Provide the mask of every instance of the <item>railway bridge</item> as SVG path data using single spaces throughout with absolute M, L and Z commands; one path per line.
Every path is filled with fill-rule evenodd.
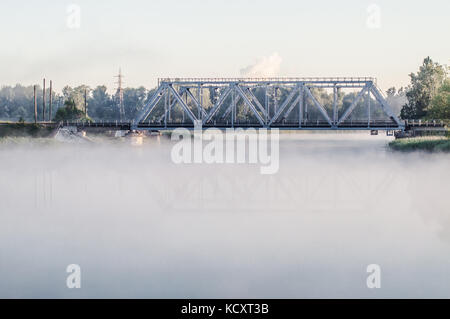
M 130 122 L 109 121 L 93 122 L 62 122 L 61 126 L 74 126 L 82 129 L 154 131 L 168 130 L 181 127 L 192 129 L 201 125 L 203 129 L 212 128 L 224 129 L 229 128 L 275 128 L 289 130 L 369 130 L 373 131 L 384 130 L 388 132 L 428 132 L 445 130 L 445 125 L 440 121 L 400 121 L 396 116 L 383 93 L 377 86 L 376 78 L 364 77 L 355 78 L 178 78 L 174 79 L 166 78 L 158 79 L 158 86 L 134 120 Z
M 358 77 L 356 78 L 182 78 L 167 78 L 159 79 L 157 88 L 141 111 L 131 124 L 132 130 L 158 130 L 179 127 L 193 128 L 198 122 L 205 128 L 218 128 L 255 127 L 276 128 L 292 130 L 404 130 L 404 124 L 397 117 L 376 84 L 376 79 L 368 77 Z M 343 90 L 351 90 L 352 92 L 345 94 Z

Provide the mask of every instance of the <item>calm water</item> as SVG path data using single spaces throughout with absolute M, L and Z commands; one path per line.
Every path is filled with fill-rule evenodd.
M 450 155 L 394 154 L 386 149 L 387 137 L 363 134 L 308 134 L 283 136 L 280 146 L 280 169 L 277 175 L 262 176 L 258 165 L 174 165 L 170 159 L 171 144 L 150 142 L 138 147 L 125 143 L 107 143 L 90 146 L 68 144 L 27 142 L 0 144 L 0 297 L 37 297 L 212 298 L 261 298 L 358 297 L 369 298 L 392 297 L 450 297 Z M 69 291 L 66 286 L 66 266 L 79 263 L 82 270 L 82 289 Z M 381 289 L 369 290 L 366 285 L 366 267 L 370 264 L 381 265 Z

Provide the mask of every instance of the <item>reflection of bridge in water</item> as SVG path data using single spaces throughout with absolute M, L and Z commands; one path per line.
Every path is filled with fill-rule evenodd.
M 180 127 L 193 128 L 195 124 L 202 124 L 203 128 L 213 128 L 257 127 L 290 129 L 358 130 L 404 130 L 404 125 L 396 116 L 376 84 L 376 80 L 372 78 L 295 78 L 249 79 L 159 79 L 158 87 L 131 125 L 132 129 L 150 130 Z M 344 90 L 357 90 L 345 95 Z

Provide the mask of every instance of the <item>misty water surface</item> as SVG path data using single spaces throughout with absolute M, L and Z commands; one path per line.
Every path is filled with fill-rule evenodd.
M 442 154 L 396 154 L 386 149 L 387 137 L 362 134 L 318 134 L 284 135 L 280 146 L 280 169 L 277 175 L 262 176 L 258 165 L 174 165 L 170 159 L 170 142 L 147 142 L 138 148 L 127 142 L 84 145 L 27 141 L 0 144 L 0 297 L 110 298 L 263 298 L 358 297 L 369 298 L 392 297 L 450 297 L 450 156 Z M 69 291 L 66 286 L 66 266 L 79 263 L 82 270 L 82 289 Z M 369 290 L 366 285 L 368 264 L 380 264 L 382 271 L 381 289 Z

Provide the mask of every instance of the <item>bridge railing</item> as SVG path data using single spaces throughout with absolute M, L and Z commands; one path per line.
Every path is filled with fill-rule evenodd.
M 425 121 L 418 119 L 420 120 L 409 119 L 411 120 L 405 120 L 405 124 L 410 127 L 437 127 L 435 126 L 443 127 L 446 125 L 445 124 L 443 120 L 423 120 Z
M 158 86 L 162 83 L 187 84 L 185 83 L 194 84 L 225 83 L 243 82 L 250 83 L 275 83 L 298 82 L 310 82 L 345 83 L 362 83 L 371 82 L 376 83 L 378 79 L 371 77 L 263 77 L 250 78 L 244 77 L 237 77 L 233 78 L 158 78 Z
M 394 121 L 384 120 L 372 120 L 369 122 L 366 120 L 358 120 L 350 119 L 343 122 L 337 127 L 332 125 L 328 122 L 323 120 L 316 119 L 314 120 L 304 120 L 300 123 L 296 120 L 283 120 L 271 125 L 272 128 L 277 128 L 279 127 L 296 129 L 301 128 L 362 128 L 397 128 L 398 126 Z M 261 124 L 257 122 L 248 120 L 237 120 L 232 124 L 230 120 L 225 120 L 221 121 L 213 121 L 202 126 L 205 128 L 215 127 L 219 128 L 228 127 L 261 127 Z M 166 123 L 162 122 L 142 122 L 138 124 L 138 128 L 146 128 L 150 127 L 157 128 L 155 127 L 161 128 L 194 127 L 194 123 L 187 121 L 184 122 L 180 121 Z

